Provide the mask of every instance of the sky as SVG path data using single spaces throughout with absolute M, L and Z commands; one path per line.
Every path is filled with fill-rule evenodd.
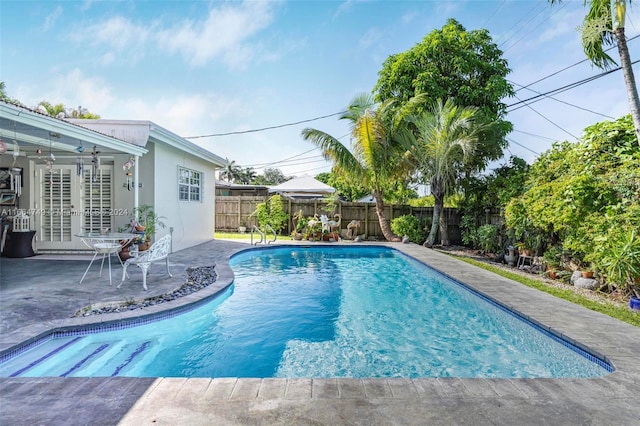
M 7 95 L 33 108 L 42 100 L 76 109 L 79 105 L 107 119 L 149 120 L 243 167 L 253 167 L 259 175 L 266 167 L 279 169 L 287 176 L 313 175 L 330 170 L 331 164 L 323 160 L 319 150 L 299 135 L 306 126 L 327 132 L 349 146 L 349 125 L 337 117 L 357 94 L 373 90 L 386 57 L 410 49 L 432 31 L 440 28 L 452 17 L 469 30 L 486 28 L 513 70 L 507 77 L 517 91 L 516 97 L 503 100 L 508 105 L 601 73 L 584 58 L 578 29 L 586 12 L 582 0 L 569 0 L 553 6 L 542 0 L 339 1 L 327 0 L 254 1 L 64 1 L 0 0 L 0 80 L 5 82 Z M 511 107 L 506 118 L 514 125 L 504 157 L 516 155 L 531 163 L 555 141 L 577 140 L 586 126 L 630 112 L 621 70 L 557 95 L 552 99 L 543 97 L 525 107 Z M 640 4 L 631 2 L 625 29 L 628 39 L 640 34 Z M 632 60 L 640 59 L 640 37 L 628 42 Z M 640 65 L 634 65 L 636 80 L 640 79 Z M 233 132 L 243 133 L 224 136 L 209 136 Z M 616 48 L 610 55 L 619 62 Z M 499 165 L 504 160 L 490 164 L 490 169 Z

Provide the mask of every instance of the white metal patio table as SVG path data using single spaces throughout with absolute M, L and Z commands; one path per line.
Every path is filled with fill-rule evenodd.
M 109 272 L 109 283 L 112 284 L 111 271 L 111 255 L 115 253 L 122 267 L 122 260 L 117 255 L 124 245 L 125 245 L 135 238 L 138 234 L 126 233 L 115 233 L 85 233 L 75 234 L 75 236 L 81 238 L 83 243 L 94 251 L 94 255 L 84 273 L 80 281 L 82 283 L 95 259 L 100 253 L 102 257 L 99 277 L 101 276 L 105 258 L 107 256 Z

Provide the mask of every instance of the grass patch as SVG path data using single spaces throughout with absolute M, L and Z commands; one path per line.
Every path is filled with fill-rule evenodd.
M 607 303 L 600 303 L 584 297 L 568 289 L 564 289 L 546 285 L 545 283 L 513 273 L 477 260 L 459 256 L 452 256 L 458 259 L 468 263 L 479 267 L 532 288 L 548 293 L 556 297 L 566 300 L 594 311 L 599 312 L 640 328 L 640 313 L 633 312 L 627 307 L 621 307 Z
M 249 239 L 251 234 L 248 232 L 244 233 L 234 232 L 215 232 L 214 234 L 214 238 L 219 239 Z M 254 234 L 254 237 L 258 237 L 259 239 L 259 234 Z

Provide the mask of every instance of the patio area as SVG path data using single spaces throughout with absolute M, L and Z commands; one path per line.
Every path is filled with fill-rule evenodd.
M 612 374 L 596 379 L 404 379 L 263 379 L 105 378 L 0 378 L 0 423 L 5 424 L 251 424 L 472 424 L 476 425 L 551 424 L 635 425 L 640 423 L 640 408 L 636 402 L 640 391 L 640 329 L 529 288 L 434 251 L 412 244 L 391 244 L 396 248 L 465 283 L 488 296 L 515 309 L 540 324 L 608 359 L 616 369 Z M 173 254 L 169 257 L 173 278 L 164 275 L 163 263 L 153 266 L 148 282 L 149 291 L 143 291 L 140 272 L 135 268 L 130 280 L 118 289 L 120 266 L 114 266 L 114 285 L 110 287 L 107 275 L 98 278 L 99 265 L 94 264 L 83 284 L 78 283 L 91 257 L 49 261 L 44 255 L 26 259 L 0 259 L 0 352 L 51 329 L 133 317 L 175 308 L 210 295 L 229 284 L 234 278 L 227 262 L 230 255 L 251 246 L 245 242 L 211 241 Z M 142 309 L 116 314 L 71 318 L 74 312 L 89 305 L 149 297 L 170 292 L 185 282 L 185 267 L 214 265 L 219 276 L 215 284 L 181 299 Z

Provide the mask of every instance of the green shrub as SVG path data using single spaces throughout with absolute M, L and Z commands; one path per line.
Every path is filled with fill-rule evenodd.
M 481 225 L 477 230 L 478 240 L 480 248 L 486 253 L 498 253 L 502 252 L 502 248 L 500 243 L 500 239 L 499 230 L 497 225 Z
M 391 229 L 396 235 L 403 236 L 405 235 L 409 237 L 410 241 L 419 244 L 424 240 L 423 231 L 424 228 L 421 229 L 420 222 L 418 218 L 412 215 L 406 215 L 395 218 L 391 222 Z
M 285 226 L 289 219 L 289 215 L 285 211 L 283 205 L 281 195 L 274 195 L 265 202 L 257 205 L 255 210 L 252 215 L 256 216 L 260 227 L 264 229 L 268 225 L 272 227 L 276 233 L 279 233 Z
M 479 248 L 479 244 L 478 229 L 475 219 L 470 215 L 466 215 L 461 218 L 460 223 L 461 238 L 464 245 L 469 247 L 475 249 Z

